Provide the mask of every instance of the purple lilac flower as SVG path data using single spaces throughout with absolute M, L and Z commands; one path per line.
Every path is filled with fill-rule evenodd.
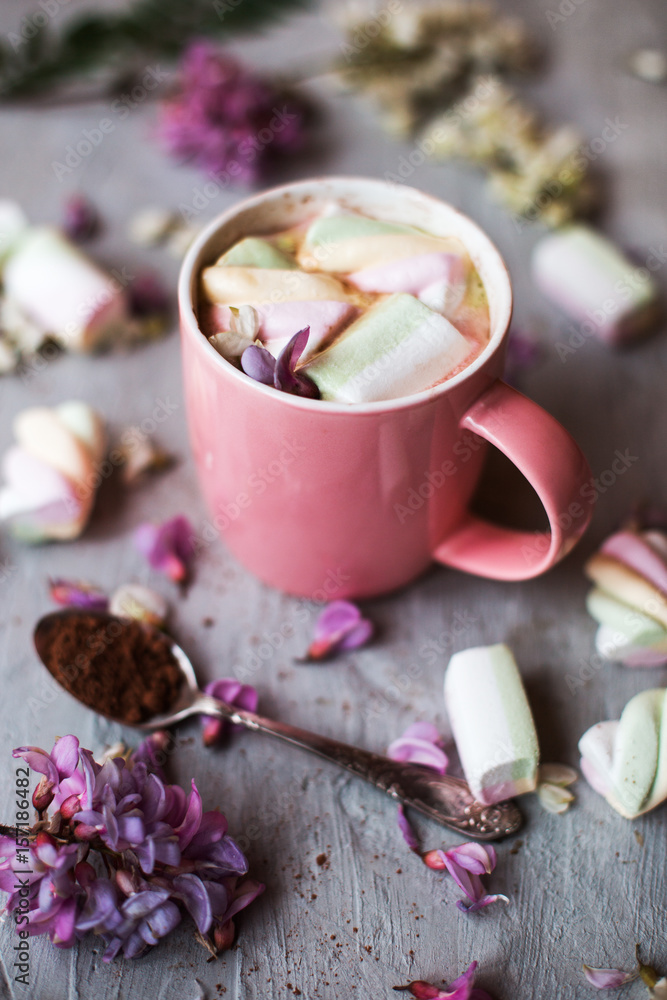
M 293 336 L 276 358 L 265 348 L 255 344 L 248 346 L 241 355 L 241 365 L 245 373 L 255 380 L 287 393 L 317 400 L 320 395 L 318 387 L 309 376 L 295 370 L 298 362 L 306 346 L 311 327 L 305 327 Z
M 71 947 L 76 939 L 91 931 L 102 936 L 106 944 L 105 962 L 120 954 L 134 958 L 156 944 L 181 921 L 183 910 L 190 914 L 201 936 L 207 935 L 211 951 L 231 945 L 234 934 L 233 917 L 262 893 L 264 886 L 247 876 L 247 860 L 229 833 L 225 817 L 218 810 L 204 811 L 200 795 L 194 781 L 187 796 L 181 787 L 165 783 L 159 754 L 165 750 L 165 734 L 154 734 L 129 756 L 109 758 L 101 764 L 71 735 L 58 740 L 50 754 L 38 747 L 20 747 L 13 753 L 42 775 L 57 812 L 47 819 L 59 838 L 35 830 L 29 846 L 19 858 L 15 838 L 0 837 L 0 889 L 9 893 L 8 910 L 12 911 L 22 904 L 13 869 L 19 861 L 29 869 L 28 931 L 32 934 L 47 934 L 58 947 Z M 101 877 L 89 859 L 104 850 L 107 877 Z
M 363 617 L 359 608 L 350 601 L 339 600 L 330 603 L 322 611 L 315 622 L 314 637 L 305 657 L 305 662 L 320 661 L 332 656 L 341 651 L 346 651 L 358 648 L 366 644 L 374 634 L 374 627 L 371 621 Z
M 480 879 L 482 875 L 491 873 L 495 867 L 497 859 L 495 849 L 491 846 L 473 842 L 468 842 L 445 851 L 439 849 L 426 852 L 422 858 L 427 867 L 437 871 L 447 870 L 470 902 L 466 904 L 460 900 L 455 905 L 464 912 L 471 913 L 499 900 L 508 902 L 507 897 L 499 894 L 488 894 Z
M 194 554 L 193 531 L 191 524 L 185 516 L 179 515 L 160 524 L 146 523 L 140 525 L 134 532 L 134 541 L 137 548 L 147 559 L 150 565 L 164 574 L 174 582 L 182 583 L 186 581 L 191 560 Z
M 252 712 L 256 711 L 258 703 L 258 691 L 250 685 L 245 685 L 233 678 L 222 678 L 209 683 L 204 689 L 205 693 L 227 704 Z M 227 731 L 242 730 L 242 726 L 231 724 L 224 719 L 212 716 L 202 716 L 203 738 L 204 745 L 211 746 L 220 741 Z
M 302 147 L 305 136 L 305 107 L 230 56 L 222 53 L 206 41 L 196 41 L 188 47 L 181 63 L 180 91 L 162 104 L 157 134 L 166 150 L 172 155 L 191 162 L 212 175 L 224 174 L 241 183 L 250 183 L 261 177 L 277 154 L 289 153 Z

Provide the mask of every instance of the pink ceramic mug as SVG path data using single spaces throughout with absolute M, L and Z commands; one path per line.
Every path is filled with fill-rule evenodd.
M 371 596 L 394 590 L 421 574 L 434 561 L 482 576 L 506 581 L 535 577 L 552 566 L 572 548 L 589 522 L 591 509 L 580 497 L 591 472 L 578 446 L 560 424 L 537 405 L 501 381 L 512 304 L 511 282 L 501 257 L 484 232 L 449 205 L 413 189 L 377 180 L 340 177 L 302 181 L 261 193 L 233 207 L 208 226 L 189 249 L 180 274 L 179 293 L 186 400 L 191 440 L 202 489 L 212 517 L 207 531 L 221 533 L 233 553 L 249 570 L 274 587 L 310 598 Z M 195 314 L 199 272 L 240 237 L 285 229 L 318 213 L 334 200 L 346 209 L 384 220 L 411 224 L 437 235 L 457 235 L 466 246 L 487 289 L 491 316 L 491 342 L 470 366 L 444 384 L 404 398 L 351 406 L 296 397 L 255 382 L 221 357 L 200 332 Z M 479 519 L 466 509 L 481 472 L 485 442 L 493 443 L 512 460 L 531 483 L 546 508 L 551 530 L 545 533 L 512 531 Z

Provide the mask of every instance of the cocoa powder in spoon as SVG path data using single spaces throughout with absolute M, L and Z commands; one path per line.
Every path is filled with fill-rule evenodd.
M 80 612 L 51 616 L 48 630 L 36 640 L 41 657 L 53 677 L 71 694 L 93 710 L 129 725 L 141 724 L 154 716 L 169 711 L 177 701 L 183 684 L 183 678 L 178 662 L 170 651 L 168 638 L 156 630 L 133 620 L 125 620 L 106 615 Z

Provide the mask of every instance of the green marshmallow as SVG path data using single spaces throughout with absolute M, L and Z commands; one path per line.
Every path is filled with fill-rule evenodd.
M 270 269 L 294 269 L 298 266 L 293 259 L 279 250 L 268 241 L 255 237 L 247 237 L 234 244 L 216 263 L 229 266 L 252 267 Z
M 617 732 L 614 748 L 611 778 L 612 796 L 623 814 L 631 818 L 642 812 L 649 799 L 658 770 L 659 750 L 659 736 L 665 697 L 665 688 L 644 690 L 629 701 L 622 713 Z
M 649 646 L 667 639 L 667 631 L 655 620 L 635 609 L 615 599 L 599 588 L 593 588 L 589 593 L 586 599 L 586 605 L 589 613 L 599 624 L 606 625 L 626 638 L 629 645 Z
M 470 353 L 470 346 L 463 336 L 443 317 L 433 312 L 411 295 L 399 292 L 372 306 L 331 345 L 303 369 L 318 386 L 322 399 L 351 403 L 390 399 L 420 391 L 446 377 Z
M 321 217 L 315 220 L 308 229 L 305 240 L 306 245 L 317 246 L 329 243 L 338 243 L 350 239 L 389 234 L 413 234 L 424 235 L 421 231 L 413 227 L 397 223 L 389 223 L 359 215 L 345 215 L 341 214 Z

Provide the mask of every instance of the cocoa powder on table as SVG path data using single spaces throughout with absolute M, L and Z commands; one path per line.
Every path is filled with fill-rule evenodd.
M 168 712 L 177 702 L 184 681 L 178 663 L 170 650 L 167 637 L 137 621 L 120 619 L 101 613 L 78 612 L 51 616 L 48 628 L 37 642 L 38 650 L 50 673 L 68 692 L 95 711 L 131 725 L 139 724 L 158 714 Z

